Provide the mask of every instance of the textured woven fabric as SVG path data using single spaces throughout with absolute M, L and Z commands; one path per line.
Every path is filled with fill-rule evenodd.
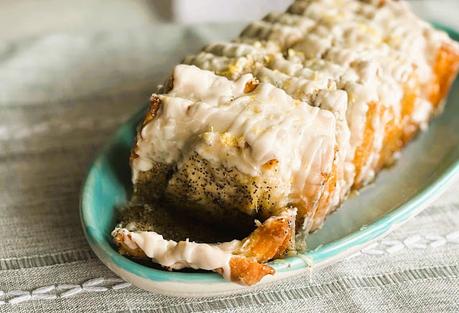
M 232 38 L 240 29 L 240 25 L 188 27 L 165 25 L 127 31 L 87 34 L 56 34 L 0 43 L 0 312 L 88 312 L 92 311 L 173 312 L 293 312 L 364 312 L 459 312 L 459 180 L 432 206 L 391 235 L 348 259 L 320 270 L 313 271 L 268 287 L 257 287 L 244 294 L 214 298 L 185 299 L 162 296 L 143 291 L 121 281 L 94 256 L 83 236 L 78 213 L 79 193 L 86 171 L 98 150 L 120 124 L 145 103 L 154 87 L 164 79 L 171 68 L 187 53 L 193 52 L 208 41 Z

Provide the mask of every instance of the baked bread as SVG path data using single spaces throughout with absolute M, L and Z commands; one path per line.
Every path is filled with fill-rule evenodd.
M 293 251 L 305 250 L 304 238 L 310 232 L 319 228 L 328 214 L 334 211 L 352 191 L 372 181 L 379 170 L 392 163 L 403 146 L 440 111 L 459 66 L 459 46 L 443 32 L 434 29 L 414 15 L 404 1 L 324 0 L 297 0 L 283 14 L 268 14 L 263 20 L 252 23 L 233 42 L 211 44 L 195 55 L 186 57 L 182 65 L 176 66 L 172 75 L 161 91 L 152 96 L 150 108 L 139 130 L 131 158 L 135 203 L 162 203 L 178 209 L 180 213 L 237 231 L 250 230 L 254 220 L 261 221 L 253 232 L 244 239 L 223 244 L 211 244 L 166 240 L 153 230 L 145 231 L 135 223 L 123 221 L 113 232 L 114 240 L 125 254 L 153 260 L 163 266 L 174 269 L 189 267 L 217 271 L 230 280 L 251 285 L 273 270 L 265 262 Z

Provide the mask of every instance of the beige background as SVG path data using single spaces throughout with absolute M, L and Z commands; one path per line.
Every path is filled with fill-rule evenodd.
M 77 1 L 69 0 L 0 0 L 0 40 L 16 39 L 51 32 L 69 32 L 91 30 L 99 30 L 130 29 L 153 24 L 159 22 L 197 23 L 212 22 L 221 22 L 251 20 L 260 17 L 270 10 L 279 10 L 287 6 L 292 1 L 286 0 L 187 0 L 82 0 Z M 443 21 L 459 29 L 459 20 L 457 16 L 459 9 L 459 0 L 413 0 L 411 2 L 415 10 L 425 18 Z

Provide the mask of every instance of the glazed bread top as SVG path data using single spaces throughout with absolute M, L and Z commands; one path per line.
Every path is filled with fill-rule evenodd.
M 376 162 L 377 154 L 373 154 L 371 159 L 361 169 L 360 177 L 354 177 L 352 161 L 356 150 L 363 142 L 366 116 L 371 102 L 384 106 L 394 116 L 400 116 L 401 102 L 407 88 L 422 90 L 414 103 L 412 120 L 422 127 L 426 126 L 433 109 L 427 94 L 428 87 L 435 78 L 433 69 L 440 46 L 447 44 L 459 52 L 458 46 L 443 32 L 435 29 L 412 13 L 407 3 L 403 1 L 313 0 L 295 1 L 286 13 L 274 13 L 249 25 L 236 40 L 230 43 L 218 43 L 207 46 L 199 54 L 187 57 L 184 62 L 234 79 L 248 72 L 253 73 L 261 82 L 268 82 L 282 89 L 295 98 L 334 112 L 338 119 L 346 118 L 345 124 L 340 126 L 340 158 L 348 164 L 341 183 L 343 191 L 357 179 L 371 180 L 374 175 L 372 163 Z M 383 143 L 384 125 L 391 116 L 387 114 L 381 119 L 372 121 L 374 134 L 371 150 L 376 152 L 380 150 Z M 333 101 L 337 96 L 344 97 L 344 101 Z
M 130 231 L 129 228 L 115 228 L 112 233 L 114 237 L 119 236 L 128 249 L 132 250 L 141 249 L 143 254 L 153 259 L 158 263 L 165 267 L 176 270 L 185 268 L 189 268 L 209 270 L 221 269 L 225 278 L 229 279 L 231 271 L 230 272 L 229 263 L 233 252 L 240 247 L 241 242 L 237 240 L 219 244 L 214 244 L 198 243 L 186 240 L 178 242 L 164 239 L 162 235 L 151 231 Z
M 152 161 L 180 166 L 180 162 L 192 153 L 197 153 L 205 159 L 228 168 L 236 168 L 241 172 L 250 176 L 261 176 L 265 168 L 275 166 L 285 190 L 287 204 L 301 201 L 307 187 L 320 184 L 324 173 L 329 173 L 333 164 L 336 132 L 335 116 L 329 112 L 292 98 L 282 90 L 267 83 L 257 83 L 251 74 L 246 74 L 234 81 L 188 65 L 177 65 L 173 75 L 173 88 L 166 94 L 153 96 L 159 99 L 159 108 L 154 119 L 141 130 L 136 149 L 137 158 L 133 160 L 133 171 L 147 171 L 153 167 Z

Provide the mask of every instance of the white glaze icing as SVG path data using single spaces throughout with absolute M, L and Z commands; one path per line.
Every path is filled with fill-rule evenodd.
M 150 169 L 154 161 L 180 166 L 180 161 L 194 151 L 205 159 L 228 168 L 236 168 L 243 173 L 252 176 L 262 175 L 263 165 L 272 160 L 277 160 L 279 166 L 278 173 L 284 183 L 290 188 L 289 199 L 294 203 L 302 201 L 321 184 L 323 174 L 330 173 L 334 157 L 336 129 L 336 118 L 331 112 L 310 106 L 306 103 L 293 99 L 282 90 L 267 83 L 262 83 L 249 93 L 244 92 L 247 83 L 253 80 L 252 74 L 247 74 L 234 81 L 216 75 L 211 72 L 201 70 L 194 66 L 178 65 L 174 71 L 174 88 L 166 95 L 158 95 L 161 105 L 156 118 L 142 129 L 135 153 L 139 156 L 134 160 L 133 169 L 145 171 Z
M 178 242 L 164 239 L 163 236 L 153 231 L 130 231 L 125 228 L 115 228 L 112 233 L 113 238 L 122 235 L 122 242 L 131 249 L 140 249 L 150 258 L 155 262 L 165 267 L 172 269 L 179 269 L 188 268 L 210 270 L 214 270 L 221 269 L 223 276 L 228 280 L 231 272 L 229 264 L 233 251 L 240 247 L 241 242 L 236 240 L 219 244 L 211 244 L 191 242 L 187 240 Z

